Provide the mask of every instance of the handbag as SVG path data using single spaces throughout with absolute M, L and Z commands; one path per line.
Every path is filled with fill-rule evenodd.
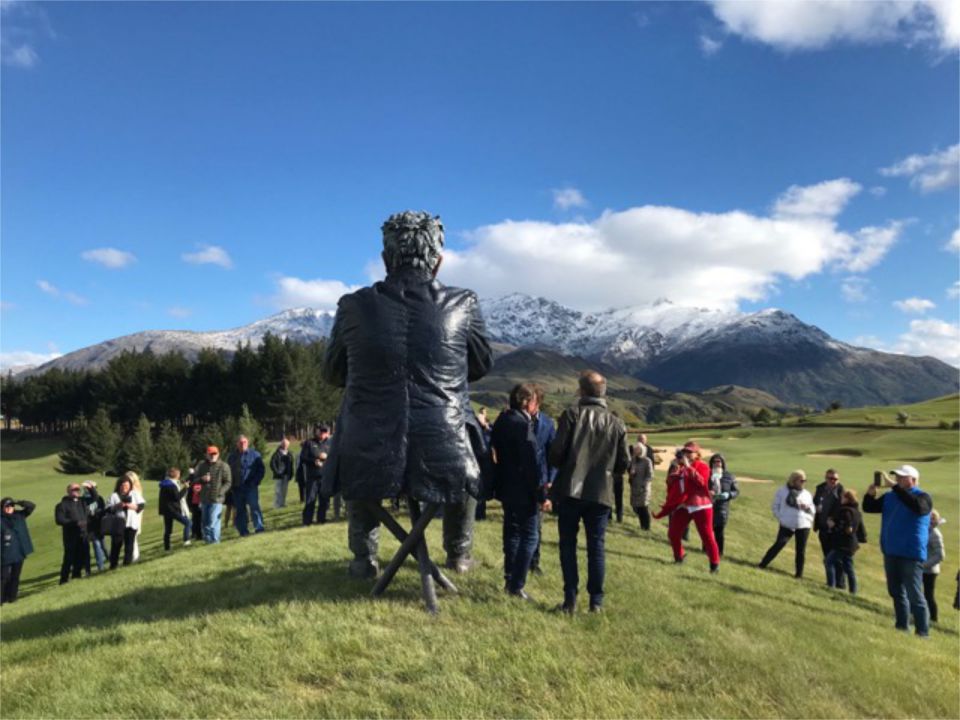
M 123 534 L 126 527 L 126 521 L 125 514 L 121 513 L 108 512 L 104 514 L 101 523 L 101 530 L 104 535 L 114 536 Z

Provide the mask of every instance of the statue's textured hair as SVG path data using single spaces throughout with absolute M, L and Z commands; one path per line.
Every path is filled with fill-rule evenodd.
M 444 229 L 439 216 L 434 216 L 426 212 L 405 211 L 390 216 L 382 225 L 383 241 L 383 259 L 388 273 L 406 267 L 420 268 L 432 272 L 439 262 L 444 241 Z

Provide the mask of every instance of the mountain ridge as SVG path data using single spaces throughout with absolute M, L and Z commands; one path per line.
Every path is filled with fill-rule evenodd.
M 958 391 L 958 370 L 934 358 L 897 355 L 859 347 L 834 339 L 820 328 L 803 322 L 793 314 L 774 308 L 748 313 L 680 306 L 663 299 L 649 305 L 585 312 L 568 308 L 553 300 L 514 293 L 501 298 L 480 300 L 490 339 L 496 344 L 498 357 L 518 348 L 543 348 L 641 380 L 668 391 L 704 391 L 715 386 L 736 385 L 768 392 L 786 403 L 820 406 L 835 400 L 849 406 L 917 401 Z M 25 372 L 33 375 L 56 367 L 66 370 L 100 369 L 123 351 L 179 352 L 192 361 L 203 347 L 231 352 L 240 344 L 259 345 L 267 333 L 301 343 L 328 338 L 335 313 L 306 307 L 282 311 L 245 326 L 213 332 L 151 330 L 115 338 L 67 354 Z

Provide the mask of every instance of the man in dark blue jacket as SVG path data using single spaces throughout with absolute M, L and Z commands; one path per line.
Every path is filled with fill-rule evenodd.
M 528 596 L 524 589 L 532 555 L 539 538 L 538 528 L 539 508 L 544 499 L 537 443 L 533 428 L 532 416 L 537 407 L 535 387 L 529 383 L 514 386 L 510 396 L 510 409 L 502 413 L 493 425 L 491 443 L 496 457 L 495 476 L 495 495 L 502 502 L 504 514 L 503 533 L 504 565 L 506 592 L 526 600 Z
M 893 490 L 877 498 L 877 485 L 871 485 L 866 491 L 863 502 L 863 511 L 869 513 L 882 513 L 881 526 L 881 541 L 888 591 L 894 602 L 896 629 L 908 632 L 909 616 L 912 610 L 916 635 L 923 637 L 929 636 L 929 613 L 922 587 L 923 562 L 926 560 L 932 498 L 918 487 L 919 472 L 910 464 L 891 471 L 896 481 L 883 476 L 883 485 Z
M 0 517 L 0 566 L 2 566 L 2 584 L 0 584 L 0 604 L 17 601 L 20 576 L 26 556 L 33 552 L 33 546 L 25 519 L 35 510 L 35 504 L 25 500 L 16 501 L 9 497 L 4 497 L 0 503 L 2 510 Z
M 249 535 L 247 508 L 249 507 L 255 532 L 264 532 L 263 517 L 259 502 L 259 486 L 265 474 L 265 467 L 260 453 L 249 446 L 249 440 L 244 434 L 238 438 L 236 450 L 229 456 L 228 460 L 234 484 L 233 496 L 236 510 L 236 528 L 241 536 Z
M 540 484 L 545 487 L 548 492 L 557 473 L 557 469 L 549 466 L 547 456 L 556 434 L 556 427 L 553 419 L 544 412 L 542 407 L 545 395 L 543 388 L 536 384 L 536 408 L 533 414 L 533 427 L 538 447 L 538 463 L 541 475 Z M 542 531 L 544 513 L 542 509 L 538 514 L 538 541 L 531 560 L 530 570 L 535 574 L 542 575 L 540 562 Z

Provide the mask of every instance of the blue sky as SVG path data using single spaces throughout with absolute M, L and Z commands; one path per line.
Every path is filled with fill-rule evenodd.
M 379 276 L 379 226 L 389 213 L 408 208 L 438 212 L 446 224 L 448 256 L 440 278 L 494 297 L 515 291 L 544 295 L 581 309 L 642 304 L 667 296 L 676 303 L 753 310 L 775 305 L 843 340 L 909 354 L 931 354 L 960 365 L 958 318 L 958 139 L 960 12 L 949 3 L 622 3 L 600 4 L 41 3 L 2 3 L 2 267 L 2 362 L 38 359 L 143 329 L 219 329 L 242 325 L 289 306 L 334 307 L 338 294 Z

